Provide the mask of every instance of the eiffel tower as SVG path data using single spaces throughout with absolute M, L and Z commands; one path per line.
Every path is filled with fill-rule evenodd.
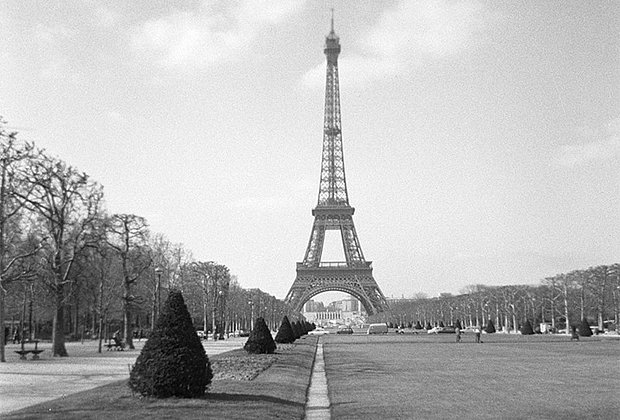
M 320 184 L 317 205 L 311 212 L 315 218 L 310 238 L 303 261 L 297 263 L 297 276 L 285 300 L 297 311 L 301 311 L 305 303 L 314 296 L 322 292 L 337 291 L 348 293 L 360 301 L 369 315 L 387 310 L 387 302 L 372 275 L 372 263 L 365 260 L 352 219 L 355 209 L 349 205 L 345 174 L 342 139 L 338 69 L 338 56 L 341 50 L 339 38 L 334 31 L 333 15 L 330 34 L 326 37 L 324 52 L 327 58 L 324 125 Z M 340 230 L 346 262 L 322 262 L 321 259 L 326 230 Z

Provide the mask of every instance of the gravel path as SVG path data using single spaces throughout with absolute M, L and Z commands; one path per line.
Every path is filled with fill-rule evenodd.
M 6 363 L 0 363 L 0 415 L 22 408 L 96 387 L 129 377 L 130 366 L 134 363 L 145 341 L 135 342 L 136 350 L 118 351 L 103 351 L 101 354 L 97 353 L 97 342 L 87 340 L 83 343 L 67 343 L 66 347 L 70 357 L 64 358 L 51 358 L 51 343 L 39 343 L 39 349 L 44 349 L 40 361 L 20 360 L 15 351 L 21 346 L 9 343 L 6 347 Z M 222 341 L 202 341 L 209 357 L 225 352 L 241 348 L 247 339 L 243 338 L 232 338 Z M 237 368 L 237 376 L 252 376 L 252 372 L 259 368 L 258 373 L 269 366 L 253 366 L 248 362 L 244 374 Z

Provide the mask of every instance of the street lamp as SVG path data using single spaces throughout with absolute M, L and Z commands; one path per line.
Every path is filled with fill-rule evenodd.
M 214 294 L 214 301 L 212 315 L 212 322 L 213 340 L 216 341 L 217 339 L 217 324 L 216 319 L 219 299 L 222 295 L 222 291 L 221 290 Z
M 158 279 L 157 284 L 157 316 L 158 318 L 160 314 L 161 296 L 161 275 L 163 271 L 162 267 L 157 266 L 154 271 L 157 275 Z

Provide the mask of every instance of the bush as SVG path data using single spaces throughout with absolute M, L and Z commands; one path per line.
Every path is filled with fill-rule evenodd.
M 171 290 L 153 331 L 144 346 L 131 371 L 129 383 L 130 388 L 144 396 L 151 396 L 159 398 L 176 397 L 190 398 L 203 396 L 213 377 L 210 362 L 192 324 L 191 318 L 183 299 L 182 293 L 177 290 Z
M 284 316 L 283 318 L 277 334 L 275 338 L 275 343 L 293 343 L 295 340 L 295 336 L 291 325 L 289 320 L 287 316 Z
M 425 329 L 428 330 L 432 329 L 433 328 L 430 323 L 431 322 L 427 322 Z
M 439 323 L 439 327 L 443 328 L 444 326 L 445 328 L 445 325 L 443 321 L 440 321 Z
M 260 317 L 256 320 L 254 329 L 251 332 L 249 337 L 244 346 L 244 349 L 248 352 L 254 354 L 273 354 L 276 348 L 276 344 L 273 339 L 270 331 L 262 317 Z
M 291 326 L 295 337 L 295 339 L 299 339 L 301 337 L 301 333 L 298 321 L 294 321 Z
M 485 329 L 486 333 L 495 333 L 496 331 L 495 327 L 492 321 L 492 320 L 489 319 L 488 323 Z
M 583 318 L 578 328 L 578 332 L 580 336 L 584 337 L 588 337 L 592 336 L 592 332 L 589 324 L 587 320 L 588 319 Z
M 521 333 L 524 335 L 533 335 L 534 333 L 532 326 L 529 320 L 526 320 L 524 324 L 521 329 Z
M 460 330 L 464 329 L 462 327 L 462 323 L 461 325 L 460 319 L 457 319 L 455 323 L 455 328 L 462 329 Z

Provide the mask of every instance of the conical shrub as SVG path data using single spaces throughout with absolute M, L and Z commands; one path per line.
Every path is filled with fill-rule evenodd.
M 524 335 L 533 335 L 534 333 L 532 326 L 529 320 L 526 320 L 521 329 L 521 333 Z
M 284 344 L 285 343 L 293 343 L 295 340 L 295 336 L 291 325 L 289 320 L 287 316 L 284 316 L 283 318 L 277 334 L 275 338 L 275 342 Z
M 423 329 L 422 325 L 421 325 L 420 321 L 417 321 L 417 322 L 414 328 L 417 329 Z
M 455 328 L 462 329 L 460 330 L 464 329 L 462 327 L 462 323 L 461 325 L 460 319 L 457 319 L 455 323 Z
M 251 332 L 243 348 L 248 352 L 254 354 L 270 354 L 274 353 L 276 346 L 270 331 L 262 317 L 256 319 L 254 328 Z
M 583 318 L 578 328 L 578 332 L 580 336 L 585 337 L 589 337 L 593 335 L 589 324 L 586 318 Z
M 301 337 L 301 333 L 298 321 L 295 321 L 291 324 L 295 339 L 299 339 Z
M 181 292 L 177 290 L 171 290 L 153 331 L 146 342 L 131 371 L 129 383 L 130 388 L 144 396 L 151 396 L 159 398 L 176 397 L 190 398 L 203 396 L 213 377 L 210 362 L 192 324 L 191 318 L 186 306 Z
M 492 334 L 490 333 L 495 333 L 496 331 L 495 327 L 491 319 L 490 321 L 490 318 L 485 329 L 486 333 Z

